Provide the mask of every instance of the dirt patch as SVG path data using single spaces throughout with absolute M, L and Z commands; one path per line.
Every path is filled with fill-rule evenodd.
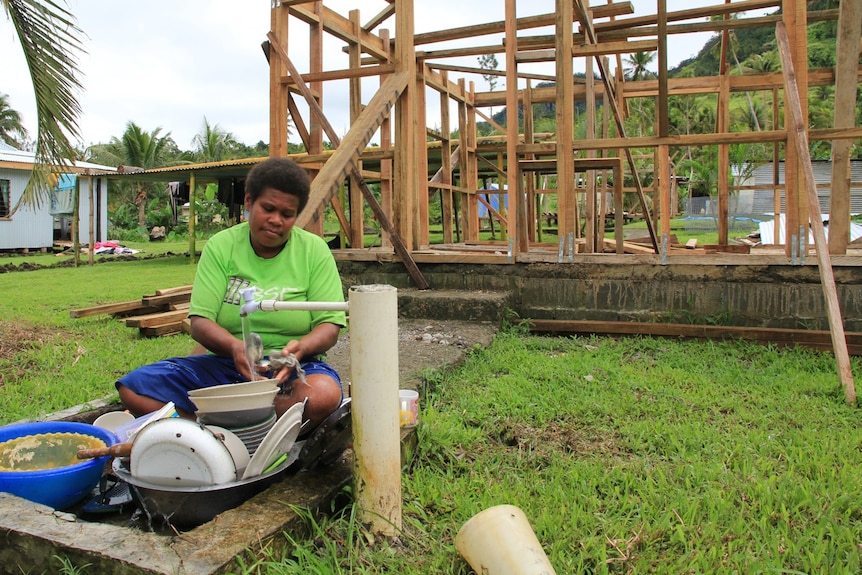
M 476 347 L 487 347 L 491 342 L 498 329 L 496 325 L 490 322 L 472 322 L 447 320 L 407 319 L 401 318 L 398 326 L 400 387 L 406 389 L 419 389 L 424 371 L 431 369 L 440 369 L 455 365 L 464 359 L 465 354 Z M 327 360 L 341 375 L 345 381 L 350 381 L 350 338 L 348 333 L 340 338 L 338 343 L 327 354 Z
M 59 333 L 54 329 L 18 321 L 12 322 L 0 320 L 0 362 L 4 363 L 25 351 L 45 346 L 49 342 L 55 341 L 63 338 L 63 334 Z M 7 380 L 16 378 L 37 366 L 19 362 L 10 362 L 6 368 L 0 371 L 0 387 L 4 386 Z

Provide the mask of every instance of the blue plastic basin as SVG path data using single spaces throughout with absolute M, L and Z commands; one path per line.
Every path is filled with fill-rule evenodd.
M 96 487 L 110 455 L 82 461 L 69 466 L 37 471 L 0 471 L 0 491 L 10 493 L 25 499 L 50 506 L 56 509 L 65 509 L 80 501 Z M 118 442 L 117 436 L 109 431 L 89 424 L 72 422 L 35 422 L 7 425 L 0 428 L 0 442 L 26 436 L 50 433 L 76 433 L 94 436 L 100 439 L 110 446 Z

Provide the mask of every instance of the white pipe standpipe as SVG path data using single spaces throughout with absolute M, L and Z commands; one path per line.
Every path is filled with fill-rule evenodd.
M 368 285 L 354 287 L 349 290 L 350 314 L 350 333 L 351 383 L 354 460 L 354 489 L 362 523 L 371 523 L 372 531 L 390 536 L 399 533 L 402 526 L 401 497 L 400 427 L 397 298 L 397 289 L 388 285 Z
M 271 300 L 253 302 L 253 289 L 243 290 L 244 304 L 241 309 L 243 315 L 257 311 L 300 310 L 333 310 L 350 312 L 351 409 L 352 417 L 354 461 L 354 488 L 361 521 L 372 526 L 372 531 L 389 536 L 397 534 L 402 528 L 400 437 L 397 289 L 388 285 L 366 285 L 349 288 L 349 302 L 286 302 Z

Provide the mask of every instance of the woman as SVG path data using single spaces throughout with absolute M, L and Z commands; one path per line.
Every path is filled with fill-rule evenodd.
M 141 367 L 121 378 L 116 384 L 122 403 L 136 416 L 154 411 L 172 400 L 181 416 L 194 418 L 194 407 L 187 395 L 189 390 L 252 379 L 246 355 L 240 311 L 243 288 L 254 288 L 256 300 L 344 302 L 343 288 L 334 259 L 325 241 L 315 234 L 294 226 L 297 217 L 308 201 L 310 182 L 307 173 L 295 163 L 285 158 L 270 158 L 256 165 L 248 174 L 245 185 L 245 205 L 247 220 L 215 235 L 206 244 L 199 262 L 193 287 L 189 313 L 192 337 L 211 353 L 168 359 Z M 341 381 L 335 370 L 318 358 L 336 343 L 340 330 L 346 323 L 345 312 L 259 311 L 246 316 L 246 331 L 260 334 L 265 352 L 279 349 L 283 355 L 293 354 L 300 362 L 305 374 L 305 383 L 298 380 L 294 369 L 286 367 L 266 376 L 280 379 L 283 391 L 275 398 L 278 416 L 295 403 L 308 399 L 304 413 L 311 430 L 339 406 L 342 399 Z

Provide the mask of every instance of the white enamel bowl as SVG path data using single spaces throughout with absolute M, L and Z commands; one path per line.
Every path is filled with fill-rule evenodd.
M 130 471 L 133 476 L 150 483 L 169 486 L 193 486 L 216 485 L 236 481 L 236 467 L 230 450 L 214 433 L 199 423 L 181 418 L 167 418 L 148 423 L 135 436 L 131 451 Z
M 188 396 L 194 404 L 198 411 L 209 414 L 232 411 L 238 411 L 251 410 L 273 406 L 275 396 L 280 392 L 278 387 L 274 386 L 269 390 L 250 393 L 223 395 Z
M 188 394 L 190 398 L 212 396 L 247 395 L 271 390 L 278 387 L 278 379 L 261 380 L 226 384 L 192 390 Z

